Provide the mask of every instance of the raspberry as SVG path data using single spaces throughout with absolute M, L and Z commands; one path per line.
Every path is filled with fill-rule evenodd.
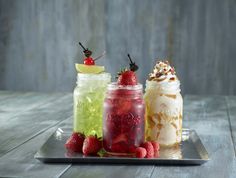
M 151 141 L 152 146 L 153 144 L 154 151 L 155 153 L 159 151 L 160 147 L 159 143 L 155 141 Z
M 160 147 L 159 143 L 155 141 L 151 141 L 152 144 L 154 149 L 154 155 L 155 157 L 159 157 L 159 151 Z
M 136 158 L 146 158 L 144 157 L 148 154 L 147 153 L 146 149 L 142 147 L 138 147 L 137 149 L 136 147 L 135 154 Z
M 154 156 L 154 150 L 153 146 L 151 142 L 144 142 L 145 143 L 141 144 L 141 147 L 145 148 L 147 152 L 146 158 L 153 158 Z

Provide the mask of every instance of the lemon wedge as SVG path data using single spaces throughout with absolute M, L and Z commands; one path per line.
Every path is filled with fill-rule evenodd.
M 82 73 L 92 73 L 97 74 L 102 72 L 105 71 L 105 67 L 104 66 L 90 65 L 79 64 L 75 64 L 75 69 L 76 67 L 77 72 Z

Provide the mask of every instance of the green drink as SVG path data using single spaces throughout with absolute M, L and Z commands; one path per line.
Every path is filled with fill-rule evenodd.
M 74 90 L 74 116 L 73 131 L 75 132 L 79 132 L 83 133 L 87 136 L 89 135 L 93 135 L 97 134 L 98 138 L 102 136 L 102 123 L 103 107 L 103 103 L 105 96 L 107 85 L 110 82 L 111 78 L 110 73 L 91 74 L 78 73 L 77 78 L 77 85 L 75 89 Z

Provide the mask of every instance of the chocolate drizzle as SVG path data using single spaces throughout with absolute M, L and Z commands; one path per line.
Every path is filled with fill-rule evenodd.
M 170 82 L 177 80 L 177 79 L 174 67 L 171 67 L 168 61 L 158 61 L 154 67 L 153 72 L 149 74 L 149 76 L 148 80 L 150 81 L 154 81 L 161 82 L 167 80 Z

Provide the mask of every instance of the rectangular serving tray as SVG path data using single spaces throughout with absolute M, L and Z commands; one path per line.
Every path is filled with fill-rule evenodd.
M 71 134 L 71 129 L 58 128 L 50 137 L 35 155 L 34 157 L 39 160 L 46 163 L 74 163 L 107 164 L 150 164 L 181 165 L 199 165 L 204 163 L 208 161 L 209 157 L 207 152 L 205 148 L 195 130 L 183 129 L 182 136 L 182 140 L 181 144 L 174 147 L 169 148 L 165 148 L 161 147 L 160 152 L 160 156 L 157 158 L 148 159 L 146 158 L 120 157 L 116 156 L 85 156 L 79 153 L 70 153 L 65 149 L 64 144 Z

